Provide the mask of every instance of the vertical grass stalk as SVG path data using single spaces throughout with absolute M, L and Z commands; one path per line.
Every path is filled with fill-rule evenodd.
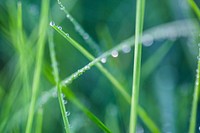
M 43 0 L 42 3 L 42 9 L 40 18 L 39 33 L 39 38 L 37 43 L 37 47 L 36 64 L 34 74 L 32 88 L 31 101 L 29 109 L 28 119 L 26 127 L 26 133 L 30 133 L 32 128 L 33 119 L 35 110 L 35 105 L 37 97 L 37 94 L 39 86 L 41 72 L 43 56 L 45 43 L 47 27 L 48 23 L 48 16 L 49 4 L 49 0 Z
M 59 74 L 58 69 L 56 58 L 55 56 L 56 56 L 54 48 L 53 38 L 52 31 L 51 31 L 49 35 L 49 47 L 51 60 L 53 69 L 53 73 L 56 84 L 58 99 L 59 103 L 62 116 L 64 124 L 65 130 L 66 133 L 70 133 L 70 128 L 68 118 L 67 118 L 65 106 L 62 94 L 62 88 L 60 82 Z
M 199 91 L 200 87 L 200 57 L 199 59 L 200 55 L 200 47 L 199 50 L 198 63 L 197 68 L 196 79 L 194 91 L 193 95 L 192 108 L 190 122 L 189 129 L 189 133 L 195 133 L 196 122 L 197 118 L 196 120 L 197 116 L 197 112 L 198 100 Z
M 34 132 L 38 133 L 42 133 L 42 129 L 43 117 L 43 108 L 39 108 L 37 113 L 37 117 L 36 122 L 37 120 L 36 127 L 36 131 Z
M 129 133 L 134 133 L 136 131 L 137 115 L 137 111 L 138 101 L 139 93 L 140 75 L 141 63 L 142 45 L 141 41 L 142 35 L 143 26 L 144 12 L 145 4 L 145 0 L 137 0 L 136 11 L 136 19 L 135 36 L 135 44 L 134 59 L 133 76 L 132 92 L 131 105 L 130 118 Z
M 200 83 L 200 44 L 198 44 L 198 59 L 196 78 L 194 90 L 193 96 L 192 107 L 190 121 L 189 129 L 189 133 L 195 133 L 196 122 L 197 118 L 196 120 L 197 116 L 197 110 L 199 97 Z M 199 20 L 200 20 L 200 10 L 194 1 L 195 0 L 188 0 L 188 2 L 193 10 L 196 14 Z

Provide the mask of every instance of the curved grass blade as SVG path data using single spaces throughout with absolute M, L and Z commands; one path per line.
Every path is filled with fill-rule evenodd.
M 131 99 L 129 95 L 125 90 L 121 84 L 116 80 L 114 76 L 107 71 L 101 64 L 97 62 L 96 66 L 98 67 L 96 68 L 100 68 L 99 69 L 109 80 L 116 88 L 127 102 L 130 104 Z M 54 25 L 50 25 L 57 31 L 66 39 L 76 48 L 90 60 L 90 61 L 96 59 L 88 52 L 79 44 L 74 40 L 67 34 L 61 30 L 56 26 Z M 121 47 L 121 50 L 123 45 L 124 45 L 123 42 L 120 46 L 116 47 L 116 49 L 120 49 Z M 70 80 L 65 81 L 68 83 L 70 83 Z M 110 52 L 106 53 L 108 54 L 112 53 Z M 75 77 L 77 77 L 76 75 L 78 74 L 76 74 Z M 99 57 L 98 61 L 100 59 Z M 90 65 L 92 65 L 91 63 Z M 143 121 L 145 121 L 144 119 Z M 152 122 L 153 124 L 153 121 Z
M 85 56 L 91 61 L 95 59 L 95 57 L 90 54 L 87 50 L 82 47 L 79 43 L 74 40 L 67 34 L 58 27 L 54 25 L 51 25 L 52 27 L 66 39 L 77 49 Z M 95 64 L 104 75 L 112 82 L 125 99 L 126 100 L 128 101 L 126 102 L 131 102 L 129 101 L 130 97 L 123 87 L 122 86 L 108 71 L 99 63 L 98 63 L 96 64 Z
M 191 32 L 182 32 L 185 31 L 196 31 L 196 30 L 193 24 L 193 20 L 186 20 L 182 21 L 177 21 L 167 24 L 150 29 L 145 32 L 146 34 L 150 34 L 155 40 L 160 39 L 164 39 L 174 37 L 186 37 L 191 35 Z M 130 37 L 132 38 L 127 39 L 121 43 L 113 49 L 106 52 L 101 56 L 97 59 L 98 61 L 103 57 L 110 55 L 111 51 L 115 50 L 117 51 L 122 50 L 124 46 L 133 46 L 134 44 L 134 37 Z M 67 78 L 63 81 L 62 82 L 63 86 L 66 83 L 70 83 L 70 79 L 75 77 L 79 77 L 76 75 L 81 75 L 87 68 L 88 70 L 88 66 L 84 66 L 86 67 L 81 69 L 75 73 L 71 75 L 71 78 Z M 108 72 L 109 73 L 107 77 L 108 78 L 113 80 L 110 80 L 115 87 L 124 89 L 123 88 L 122 85 Z M 95 57 L 91 55 L 83 48 L 77 43 L 75 46 L 78 50 L 79 49 L 79 47 L 83 54 L 85 51 L 88 53 L 86 54 L 90 61 L 91 60 Z M 56 26 L 54 25 L 50 25 L 59 32 L 62 36 L 68 40 L 69 35 L 65 33 Z M 130 103 L 130 97 L 128 94 L 128 98 L 125 100 Z M 168 35 L 172 32 L 176 34 L 171 34 L 175 36 L 170 36 Z M 91 67 L 93 63 L 91 63 L 89 66 L 90 67 Z M 176 28 L 178 24 L 180 28 Z M 149 40 L 144 38 L 146 42 L 147 41 Z M 162 30 L 166 28 L 169 30 Z M 144 118 L 144 116 L 139 116 L 142 118 Z M 143 114 L 144 113 L 139 113 L 139 115 Z M 70 42 L 75 42 L 74 40 Z M 166 31 L 164 34 L 163 31 Z M 154 123 L 154 127 L 156 127 L 155 125 Z M 158 131 L 159 131 L 158 127 L 157 130 Z M 149 130 L 153 130 L 155 129 L 151 129 Z M 111 78 L 109 77 L 110 75 L 111 77 Z M 147 126 L 149 127 L 148 124 Z M 144 119 L 143 121 L 145 121 Z M 185 26 L 186 25 L 188 26 Z M 177 30 L 174 30 L 175 29 Z M 158 35 L 160 36 L 157 36 Z M 153 121 L 152 122 L 153 124 Z
M 200 10 L 194 0 L 188 0 L 188 2 L 195 13 L 197 16 L 199 20 L 200 18 Z

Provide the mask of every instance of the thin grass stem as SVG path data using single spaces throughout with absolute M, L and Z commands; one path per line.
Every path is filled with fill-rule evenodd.
M 50 54 L 53 70 L 54 79 L 56 83 L 57 92 L 58 98 L 59 103 L 62 116 L 64 123 L 65 131 L 66 133 L 70 133 L 70 128 L 68 118 L 67 118 L 65 106 L 62 94 L 62 88 L 60 84 L 60 80 L 59 76 L 58 67 L 56 59 L 56 54 L 54 49 L 53 36 L 52 30 L 49 34 L 49 46 Z
M 192 107 L 191 112 L 190 122 L 189 129 L 189 133 L 195 133 L 196 129 L 194 128 L 196 128 L 197 112 L 198 102 L 199 98 L 200 86 L 200 44 L 198 44 L 198 59 L 197 63 L 196 78 L 194 90 L 193 95 Z M 200 21 L 200 10 L 194 1 L 195 0 L 188 0 L 189 3 L 192 9 L 193 9 L 197 16 Z
M 37 43 L 37 50 L 38 54 L 36 56 L 36 64 L 34 74 L 32 88 L 31 102 L 30 104 L 28 118 L 26 128 L 26 133 L 30 133 L 32 129 L 32 126 L 33 120 L 35 109 L 35 103 L 37 98 L 37 94 L 39 87 L 42 64 L 44 50 L 46 35 L 48 19 L 49 1 L 50 0 L 43 0 L 42 3 L 42 9 L 39 28 L 39 39 Z
M 143 26 L 144 12 L 145 4 L 145 0 L 137 0 L 136 9 L 136 15 L 135 38 L 135 46 L 134 59 L 133 76 L 132 90 L 131 105 L 130 118 L 129 129 L 129 133 L 133 133 L 136 132 L 137 116 L 138 101 L 139 95 L 140 76 L 141 63 L 142 51 L 142 44 L 141 42 Z

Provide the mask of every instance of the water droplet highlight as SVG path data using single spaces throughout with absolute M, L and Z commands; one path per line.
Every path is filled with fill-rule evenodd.
M 151 46 L 152 45 L 154 40 L 152 35 L 148 34 L 147 34 L 143 36 L 142 42 L 144 46 Z
M 67 100 L 63 100 L 63 103 L 66 104 L 69 102 Z
M 50 23 L 50 26 L 55 26 L 55 24 L 52 20 Z
M 104 56 L 101 60 L 102 63 L 106 63 L 107 60 Z
M 58 26 L 58 29 L 62 30 L 62 27 L 60 26 Z
M 71 16 L 68 14 L 65 16 L 68 18 Z
M 70 34 L 66 33 L 66 36 L 69 37 L 69 35 Z
M 66 116 L 69 116 L 70 114 L 70 112 L 68 110 L 66 113 Z
M 125 53 L 129 53 L 131 51 L 131 47 L 127 45 L 123 45 L 122 48 L 122 52 Z
M 65 96 L 62 92 L 61 97 L 64 98 L 65 98 Z
M 90 66 L 88 65 L 84 67 L 85 70 L 89 70 L 90 68 Z
M 65 8 L 62 4 L 60 7 L 61 10 L 65 10 Z
M 115 58 L 118 57 L 118 51 L 114 50 L 115 51 L 112 51 L 111 55 L 113 55 L 111 56 Z

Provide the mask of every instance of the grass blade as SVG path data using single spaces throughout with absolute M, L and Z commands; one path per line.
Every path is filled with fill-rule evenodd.
M 97 64 L 96 65 L 97 67 L 109 80 L 116 88 L 127 102 L 130 104 L 131 98 L 127 92 L 126 92 L 124 88 L 115 77 L 111 74 L 99 63 L 97 62 L 101 59 L 101 55 L 96 61 L 95 58 L 79 44 L 74 40 L 67 34 L 63 31 L 57 26 L 53 25 L 51 25 L 52 27 L 66 39 L 76 48 L 91 61 L 94 60 L 94 62 L 89 65 L 94 65 L 95 63 L 94 64 L 95 60 Z M 77 79 L 77 75 L 81 74 L 82 71 L 81 70 L 79 71 L 75 74 L 69 77 L 73 78 L 71 79 L 73 80 L 75 76 Z M 118 50 L 123 48 L 124 44 L 123 42 L 122 44 L 116 47 L 115 49 Z M 67 78 L 65 82 L 64 80 L 64 84 L 66 83 L 70 83 L 70 78 Z M 107 52 L 106 51 L 105 55 L 108 54 L 108 55 L 112 53 L 111 50 Z M 87 68 L 87 67 L 86 65 L 83 69 Z M 125 45 L 127 43 L 126 41 Z M 133 45 L 134 44 L 130 43 L 131 44 Z M 104 56 L 103 54 L 102 58 Z M 142 120 L 145 121 L 145 120 L 146 119 Z M 130 41 L 129 39 L 128 41 Z M 152 122 L 153 124 L 153 121 Z
M 137 116 L 137 110 L 139 94 L 140 75 L 141 64 L 142 48 L 141 37 L 142 39 L 143 22 L 144 16 L 145 0 L 137 0 L 136 11 L 136 15 L 135 38 L 135 45 L 134 60 L 133 75 L 132 92 L 130 117 L 129 133 L 133 133 L 136 132 Z
M 32 92 L 31 101 L 29 109 L 28 119 L 26 127 L 26 133 L 30 133 L 31 132 L 33 119 L 35 108 L 35 104 L 37 97 L 37 93 L 39 86 L 40 78 L 42 63 L 43 56 L 45 43 L 47 27 L 48 19 L 49 1 L 50 0 L 43 0 L 42 3 L 42 10 L 40 18 L 39 35 L 39 39 L 37 43 L 37 50 L 38 54 L 36 56 L 36 63 L 34 75 L 33 80 L 32 88 Z
M 77 106 L 81 111 L 85 113 L 88 117 L 89 118 L 95 123 L 96 123 L 96 125 L 100 127 L 103 131 L 107 133 L 111 133 L 111 132 L 98 118 L 92 113 L 83 105 L 80 103 L 80 102 L 73 93 L 68 87 L 63 87 L 62 92 L 63 90 L 63 92 L 69 100 Z
M 190 122 L 189 129 L 189 133 L 195 133 L 196 122 L 197 118 L 197 109 L 199 97 L 200 87 L 200 57 L 199 59 L 200 55 L 200 44 L 198 44 L 198 60 L 197 65 L 196 78 L 194 90 L 193 95 L 192 107 L 191 112 Z M 191 7 L 194 11 L 198 17 L 199 21 L 200 19 L 200 10 L 196 4 L 193 0 L 188 0 L 189 3 Z
M 100 55 L 102 53 L 98 45 L 92 38 L 83 28 L 73 17 L 67 10 L 63 4 L 62 4 L 60 0 L 57 0 L 57 1 L 59 5 L 61 10 L 66 14 L 66 18 L 74 25 L 75 29 L 79 34 L 85 41 L 89 46 L 95 53 L 95 55 Z
M 41 108 L 40 107 L 37 113 L 37 118 L 36 131 L 34 132 L 38 133 L 42 133 L 42 129 L 43 117 L 43 109 Z
M 144 110 L 144 109 L 139 106 L 137 108 L 137 112 L 141 119 L 146 121 L 143 121 L 148 128 L 152 133 L 161 133 L 161 132 L 155 124 L 149 117 L 148 115 Z
M 192 8 L 193 10 L 196 14 L 199 20 L 200 18 L 200 10 L 194 0 L 188 0 L 188 2 Z
M 172 37 L 183 37 L 190 36 L 191 34 L 191 32 L 182 32 L 185 31 L 196 31 L 196 30 L 192 23 L 194 22 L 189 20 L 185 20 L 183 21 L 177 21 L 150 29 L 145 32 L 146 34 L 150 34 L 155 40 L 171 38 Z M 115 51 L 119 51 L 123 49 L 123 46 L 133 46 L 134 44 L 134 37 L 131 37 L 125 40 L 117 46 L 111 50 L 108 51 L 103 54 L 98 59 L 94 60 L 94 57 L 88 52 L 79 44 L 69 36 L 70 35 L 66 33 L 60 29 L 59 28 L 59 27 L 54 24 L 53 23 L 52 27 L 66 39 L 76 48 L 83 54 L 90 60 L 90 61 L 95 60 L 86 66 L 70 76 L 63 81 L 62 82 L 63 86 L 65 84 L 71 83 L 70 82 L 78 77 L 78 75 L 80 75 L 87 69 L 85 68 L 91 67 L 94 62 L 98 62 L 101 58 L 106 57 L 110 55 L 112 51 L 117 50 Z M 126 92 L 123 87 L 105 68 L 99 63 L 97 63 L 101 65 L 99 66 L 97 66 L 118 90 L 119 92 L 124 91 L 124 93 L 121 93 L 127 102 L 130 103 L 131 98 L 130 97 Z M 169 35 L 172 32 L 176 34 L 172 34 L 177 36 L 169 36 Z M 144 113 L 139 113 L 139 115 L 142 119 L 143 118 L 145 117 L 141 116 L 140 115 Z M 177 28 L 177 25 L 179 25 L 179 28 Z M 162 30 L 164 29 L 170 29 L 168 30 Z M 163 31 L 166 31 L 166 33 L 163 33 Z M 150 126 L 146 125 L 148 126 L 146 127 L 152 127 Z M 156 127 L 155 125 L 154 123 L 154 127 Z M 159 131 L 158 127 L 157 130 L 158 131 Z M 151 129 L 149 130 L 153 130 L 155 129 Z M 142 120 L 145 121 L 145 119 Z M 150 122 L 153 123 L 153 121 Z M 144 40 L 147 41 L 149 40 Z
M 77 49 L 85 56 L 91 61 L 95 59 L 95 57 L 93 56 L 85 49 L 77 42 L 73 39 L 67 34 L 58 27 L 54 25 L 51 25 L 52 27 L 66 39 Z M 122 95 L 125 99 L 126 100 L 129 102 L 130 97 L 123 87 L 122 86 L 108 71 L 99 63 L 96 64 L 96 65 L 99 70 L 109 79 Z
M 54 79 L 56 83 L 57 92 L 58 98 L 59 103 L 62 116 L 64 123 L 64 125 L 66 133 L 70 133 L 70 131 L 69 122 L 67 117 L 66 112 L 64 101 L 62 97 L 62 88 L 60 84 L 60 80 L 59 75 L 57 64 L 55 50 L 54 51 L 53 35 L 51 30 L 49 37 L 49 47 L 51 60 L 53 68 L 53 71 Z

